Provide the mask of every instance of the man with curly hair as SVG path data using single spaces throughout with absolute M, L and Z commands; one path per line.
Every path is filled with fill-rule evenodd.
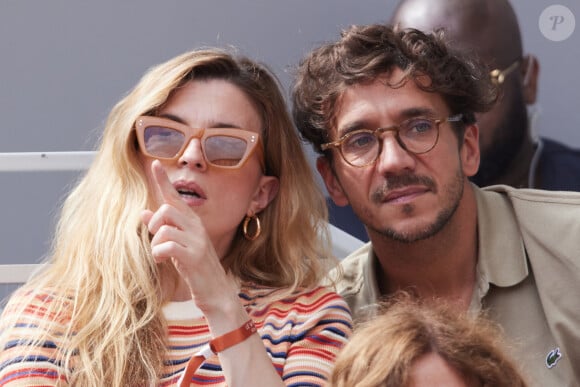
M 350 205 L 367 230 L 370 241 L 341 262 L 344 276 L 337 286 L 356 318 L 372 315 L 381 299 L 399 290 L 407 290 L 424 299 L 442 298 L 473 314 L 486 311 L 515 343 L 514 358 L 522 363 L 531 380 L 539 386 L 573 386 L 580 380 L 580 245 L 580 194 L 514 188 L 501 185 L 480 189 L 468 179 L 477 172 L 480 163 L 479 130 L 475 115 L 489 110 L 497 98 L 497 90 L 485 67 L 449 49 L 440 33 L 426 34 L 416 29 L 402 30 L 378 24 L 352 27 L 342 32 L 340 40 L 317 47 L 300 63 L 293 92 L 293 115 L 297 127 L 318 153 L 317 166 L 331 198 L 339 206 Z

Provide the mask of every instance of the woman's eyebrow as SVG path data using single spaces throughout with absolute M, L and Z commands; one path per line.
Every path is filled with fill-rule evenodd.
M 211 123 L 212 124 L 206 125 L 206 127 L 211 128 L 234 128 L 243 129 L 242 127 L 237 124 L 230 123 L 230 122 L 223 121 L 219 121 L 217 122 L 213 122 Z M 161 117 L 166 118 L 171 120 L 185 125 L 190 126 L 185 120 L 173 114 L 167 113 L 163 113 L 165 114 L 160 114 L 159 117 Z
M 162 114 L 160 114 L 159 117 L 166 118 L 173 121 L 186 125 L 188 125 L 185 121 L 178 116 L 172 114 L 166 113 Z

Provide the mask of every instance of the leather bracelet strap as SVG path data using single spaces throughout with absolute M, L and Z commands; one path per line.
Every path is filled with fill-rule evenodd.
M 223 335 L 216 338 L 212 339 L 209 343 L 211 349 L 214 353 L 218 353 L 243 341 L 250 337 L 254 333 L 258 330 L 255 327 L 253 320 L 250 319 L 240 327 Z
M 193 375 L 197 370 L 204 360 L 220 352 L 244 341 L 257 331 L 257 330 L 252 319 L 250 319 L 240 327 L 223 335 L 214 338 L 189 360 L 184 373 L 183 372 L 177 384 L 181 387 L 189 386 Z

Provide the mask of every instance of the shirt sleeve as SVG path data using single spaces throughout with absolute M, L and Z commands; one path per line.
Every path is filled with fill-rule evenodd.
M 352 332 L 352 319 L 349 308 L 342 297 L 326 288 L 319 288 L 300 297 L 294 303 L 288 321 L 293 321 L 294 325 L 288 338 L 291 343 L 288 350 L 282 372 L 282 379 L 287 386 L 325 386 L 334 366 L 335 357 L 346 343 Z M 275 356 L 275 351 L 271 354 Z
M 0 350 L 0 386 L 10 387 L 15 386 L 68 386 L 64 371 L 59 358 L 59 342 L 55 339 L 45 339 L 41 341 L 37 339 L 41 334 L 46 321 L 44 303 L 48 301 L 46 296 L 38 296 L 24 308 L 22 300 L 23 294 L 17 292 L 13 296 L 4 310 L 0 319 L 0 334 L 3 339 Z M 52 332 L 64 332 L 64 327 L 57 321 Z M 25 310 L 15 322 L 13 317 L 19 309 Z M 53 335 L 56 339 L 59 335 Z

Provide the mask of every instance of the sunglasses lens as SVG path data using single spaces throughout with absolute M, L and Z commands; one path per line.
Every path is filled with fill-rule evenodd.
M 208 162 L 218 166 L 237 166 L 243 158 L 246 153 L 248 146 L 247 142 L 244 139 L 236 137 L 221 135 L 216 135 L 214 136 L 208 136 L 205 141 L 204 146 L 205 154 Z
M 179 152 L 185 140 L 184 134 L 176 130 L 169 128 L 158 126 L 150 126 L 144 129 L 144 140 L 146 152 L 152 156 L 163 158 L 172 158 Z

